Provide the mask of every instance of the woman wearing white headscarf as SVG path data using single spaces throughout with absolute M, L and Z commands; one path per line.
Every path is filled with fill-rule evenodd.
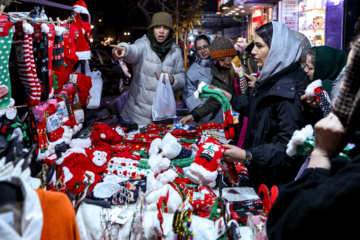
M 254 41 L 255 45 L 252 51 L 260 73 L 258 80 L 248 96 L 242 95 L 227 95 L 231 100 L 233 108 L 248 117 L 248 124 L 243 149 L 231 145 L 227 145 L 228 149 L 224 152 L 224 159 L 231 162 L 238 161 L 244 161 L 249 164 L 248 166 L 250 178 L 253 186 L 256 190 L 260 184 L 266 184 L 268 187 L 293 180 L 303 161 L 303 159 L 298 156 L 292 158 L 286 155 L 287 144 L 291 138 L 294 131 L 303 128 L 306 122 L 303 112 L 303 106 L 300 98 L 309 82 L 309 79 L 302 69 L 298 61 L 301 55 L 301 47 L 300 43 L 294 34 L 286 25 L 276 22 L 271 22 L 257 28 Z

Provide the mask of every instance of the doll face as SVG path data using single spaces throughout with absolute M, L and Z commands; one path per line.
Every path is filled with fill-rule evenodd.
M 103 151 L 99 151 L 97 150 L 93 152 L 94 157 L 93 157 L 92 161 L 95 165 L 100 167 L 104 165 L 106 163 L 107 159 L 107 153 Z
M 254 43 L 254 47 L 251 53 L 254 57 L 254 61 L 256 62 L 258 67 L 263 67 L 265 63 L 269 53 L 270 49 L 269 47 L 259 35 L 255 34 Z
M 305 73 L 309 76 L 311 82 L 312 80 L 313 82 L 314 68 L 314 67 L 311 61 L 311 56 L 308 54 L 306 58 L 306 65 L 304 69 Z
M 201 39 L 196 42 L 196 48 L 197 52 L 201 58 L 207 59 L 210 55 L 210 52 L 209 45 L 205 40 Z
M 155 26 L 154 29 L 154 35 L 157 41 L 157 42 L 161 43 L 166 41 L 169 36 L 170 32 L 170 29 L 168 27 L 164 26 Z

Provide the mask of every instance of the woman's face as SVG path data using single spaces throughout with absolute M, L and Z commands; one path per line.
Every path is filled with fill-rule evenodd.
M 227 56 L 229 57 L 224 57 L 215 59 L 219 64 L 222 68 L 230 69 L 232 66 L 231 62 L 232 62 L 233 57 Z
M 269 47 L 259 35 L 255 34 L 254 43 L 254 47 L 252 51 L 251 50 L 251 54 L 253 54 L 255 62 L 256 62 L 258 67 L 263 67 L 268 56 L 270 49 Z
M 168 27 L 164 26 L 155 26 L 154 29 L 154 35 L 157 41 L 157 42 L 161 43 L 165 41 L 166 41 L 169 36 L 170 32 L 170 29 Z
M 197 52 L 201 58 L 206 58 L 204 59 L 208 58 L 210 54 L 209 45 L 205 40 L 201 39 L 196 42 L 196 48 Z
M 308 54 L 306 58 L 306 65 L 304 69 L 305 73 L 309 76 L 311 82 L 312 80 L 313 82 L 314 67 L 312 63 L 311 62 L 311 56 Z

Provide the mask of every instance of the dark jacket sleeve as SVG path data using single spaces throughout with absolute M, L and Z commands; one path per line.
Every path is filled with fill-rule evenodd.
M 249 100 L 247 95 L 237 95 L 233 94 L 232 97 L 231 103 L 234 110 L 238 111 L 241 115 L 248 116 Z
M 198 122 L 204 117 L 216 111 L 217 112 L 219 111 L 222 106 L 221 105 L 219 101 L 214 97 L 209 97 L 206 102 L 197 108 L 196 108 L 191 112 L 190 113 L 194 118 L 195 121 Z
M 355 219 L 360 211 L 356 201 L 355 205 L 351 204 L 358 199 L 360 187 L 360 157 L 358 156 L 335 173 L 320 168 L 312 169 L 306 169 L 301 177 L 297 180 L 279 188 L 279 194 L 269 213 L 267 225 L 267 234 L 270 240 L 273 239 L 350 239 L 355 236 L 358 236 L 358 223 Z

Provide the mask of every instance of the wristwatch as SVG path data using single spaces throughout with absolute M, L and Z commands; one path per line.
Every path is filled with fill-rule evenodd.
M 250 151 L 245 151 L 246 155 L 245 157 L 245 161 L 251 161 L 252 159 L 252 155 Z

